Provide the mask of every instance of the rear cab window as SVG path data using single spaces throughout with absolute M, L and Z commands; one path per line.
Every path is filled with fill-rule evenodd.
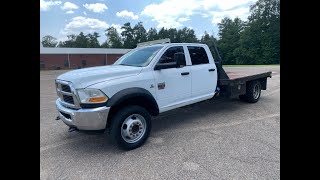
M 209 60 L 206 52 L 204 48 L 199 46 L 187 46 L 190 56 L 192 64 L 192 65 L 209 64 Z

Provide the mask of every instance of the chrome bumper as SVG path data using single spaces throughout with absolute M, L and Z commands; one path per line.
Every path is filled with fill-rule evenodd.
M 57 101 L 56 99 L 56 106 L 59 112 L 59 116 L 63 122 L 69 126 L 75 127 L 79 129 L 80 130 L 100 130 L 105 129 L 107 121 L 108 114 L 110 109 L 110 107 L 103 107 L 88 109 L 77 109 L 79 110 L 71 109 L 67 108 L 61 105 L 59 98 Z M 66 116 L 70 115 L 69 116 L 71 117 L 64 117 Z M 65 113 L 65 115 L 62 114 Z

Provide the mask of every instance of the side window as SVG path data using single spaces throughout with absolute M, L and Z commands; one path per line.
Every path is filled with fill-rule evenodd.
M 180 52 L 182 52 L 184 55 L 184 51 L 182 46 L 175 46 L 177 47 L 172 47 L 166 50 L 166 51 L 161 57 L 158 63 L 160 64 L 163 63 L 169 63 L 174 62 L 174 54 Z M 183 63 L 184 67 L 186 65 L 185 58 L 184 59 L 184 65 Z
M 209 63 L 208 57 L 206 52 L 204 48 L 202 47 L 188 46 L 188 49 L 192 63 L 192 65 L 207 64 Z

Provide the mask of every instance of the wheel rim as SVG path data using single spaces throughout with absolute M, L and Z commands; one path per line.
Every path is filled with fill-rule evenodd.
M 254 86 L 253 95 L 254 99 L 258 99 L 260 94 L 260 88 L 259 84 L 257 84 Z
M 133 114 L 126 118 L 121 127 L 121 135 L 124 141 L 125 141 L 128 143 L 134 143 L 138 141 L 144 136 L 146 129 L 146 121 L 144 117 L 138 114 Z

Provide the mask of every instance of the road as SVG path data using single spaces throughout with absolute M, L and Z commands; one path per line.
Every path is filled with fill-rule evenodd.
M 163 113 L 152 120 L 153 126 L 150 137 L 142 147 L 131 151 L 120 150 L 114 145 L 110 143 L 106 135 L 89 135 L 76 132 L 69 133 L 66 126 L 60 121 L 54 120 L 57 115 L 55 104 L 56 96 L 54 80 L 62 71 L 40 71 L 40 179 L 154 179 L 280 179 L 280 66 L 267 66 L 265 67 L 246 67 L 226 68 L 226 71 L 249 71 L 253 72 L 267 70 L 273 71 L 273 77 L 268 79 L 268 90 L 262 92 L 260 100 L 255 104 L 246 103 L 236 99 L 217 98 L 185 107 Z

